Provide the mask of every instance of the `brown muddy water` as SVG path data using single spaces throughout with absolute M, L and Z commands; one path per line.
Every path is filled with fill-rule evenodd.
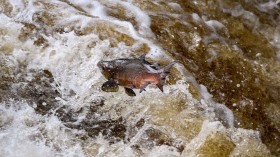
M 200 156 L 206 157 L 280 156 L 280 0 L 233 1 L 211 0 L 194 0 L 190 1 L 178 0 L 82 0 L 78 1 L 70 0 L 2 0 L 0 6 L 0 157 L 28 156 L 78 156 L 117 157 L 147 156 L 151 157 Z M 164 65 L 174 60 L 178 61 L 167 80 L 163 93 L 154 85 L 149 85 L 143 93 L 135 90 L 137 97 L 126 96 L 123 87 L 117 92 L 103 92 L 100 87 L 106 80 L 96 65 L 101 60 L 138 57 L 144 54 L 149 62 Z

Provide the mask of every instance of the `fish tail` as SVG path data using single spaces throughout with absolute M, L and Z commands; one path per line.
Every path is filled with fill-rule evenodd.
M 169 64 L 164 67 L 162 73 L 160 75 L 160 79 L 161 79 L 157 85 L 157 86 L 163 93 L 163 85 L 167 76 L 170 74 L 170 71 L 174 64 L 175 64 L 179 61 L 173 61 L 173 62 Z
M 163 72 L 161 74 L 161 79 L 164 80 L 165 80 L 166 76 L 170 74 L 170 71 L 174 64 L 175 64 L 179 61 L 173 61 L 173 62 L 167 65 L 163 68 Z

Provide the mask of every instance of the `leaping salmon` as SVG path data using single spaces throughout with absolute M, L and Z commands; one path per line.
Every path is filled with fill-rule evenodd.
M 108 79 L 101 87 L 102 90 L 108 92 L 118 92 L 119 86 L 123 86 L 125 88 L 125 92 L 130 96 L 137 96 L 133 90 L 135 88 L 140 89 L 140 93 L 145 90 L 146 87 L 150 84 L 155 84 L 163 93 L 163 87 L 165 80 L 167 76 L 170 72 L 171 67 L 176 63 L 176 60 L 162 68 L 159 64 L 152 64 L 145 60 L 145 55 L 140 56 L 142 57 L 130 59 L 123 58 L 110 61 L 99 61 L 97 64 L 105 78 Z

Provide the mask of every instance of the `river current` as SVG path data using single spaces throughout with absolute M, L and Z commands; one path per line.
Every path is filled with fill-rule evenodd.
M 0 157 L 48 157 L 52 156 L 87 157 L 93 156 L 100 157 L 131 157 L 136 156 L 159 157 L 196 156 L 211 157 L 280 156 L 280 0 L 241 0 L 237 1 L 205 0 L 78 0 L 1 0 L 0 6 Z M 177 59 L 178 63 L 173 67 L 162 92 L 154 85 L 150 85 L 141 94 L 137 89 L 135 98 L 128 96 L 122 87 L 118 92 L 103 92 L 100 87 L 106 80 L 97 65 L 100 60 L 111 60 L 119 58 L 135 58 L 145 54 L 149 62 L 164 65 Z

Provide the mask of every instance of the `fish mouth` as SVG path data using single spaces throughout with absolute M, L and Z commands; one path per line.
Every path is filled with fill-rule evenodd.
M 100 69 L 102 66 L 102 62 L 104 61 L 99 61 L 97 64 L 97 65 Z
M 110 62 L 106 61 L 102 61 L 102 60 L 98 62 L 97 65 L 101 70 L 109 69 L 113 68 L 113 67 Z
M 97 66 L 100 68 L 98 69 L 105 70 L 107 66 L 107 65 L 105 61 L 99 61 L 97 64 Z

